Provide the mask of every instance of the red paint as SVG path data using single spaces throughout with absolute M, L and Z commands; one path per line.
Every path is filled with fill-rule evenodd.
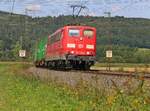
M 71 54 L 71 53 L 76 55 L 87 56 L 95 56 L 96 54 L 96 29 L 94 27 L 84 26 L 64 26 L 64 27 L 59 29 L 53 34 L 48 37 L 48 40 L 46 54 L 46 58 L 51 58 L 53 56 L 62 56 L 67 54 Z M 73 36 L 69 36 L 69 30 L 71 29 L 76 29 L 80 31 L 79 36 L 75 37 Z M 61 39 L 58 41 L 54 43 L 51 43 L 51 37 L 57 34 L 61 34 Z M 84 35 L 83 31 L 86 30 L 92 30 L 93 32 L 93 36 L 91 38 L 89 37 L 84 36 Z M 93 49 L 87 49 L 87 45 L 92 45 L 94 46 Z M 66 44 L 69 44 L 70 48 L 66 46 L 68 45 Z M 73 48 L 73 45 L 75 45 L 75 48 Z M 91 47 L 93 46 L 88 46 Z M 75 53 L 72 53 L 73 52 Z

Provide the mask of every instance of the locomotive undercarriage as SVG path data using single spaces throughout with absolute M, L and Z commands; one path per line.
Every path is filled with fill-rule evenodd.
M 44 61 L 44 60 L 39 63 L 39 66 L 42 67 L 46 67 L 52 69 L 64 70 L 68 69 L 83 70 L 90 70 L 90 68 L 93 64 L 94 65 L 95 58 L 92 56 L 85 56 L 87 57 L 83 56 L 77 56 L 67 55 L 65 60 L 60 59 L 58 60 L 54 60 Z
M 88 61 L 90 62 L 85 61 L 81 61 L 67 60 L 69 61 L 61 60 L 55 60 L 53 61 L 45 61 L 45 64 L 44 62 L 43 67 L 46 67 L 52 69 L 58 69 L 62 70 L 65 69 L 63 70 L 67 69 L 65 70 L 69 69 L 82 70 L 89 70 L 92 64 L 93 66 L 94 62 L 95 61 Z
M 74 61 L 70 60 L 72 61 L 66 61 L 59 60 L 55 61 L 49 61 L 45 64 L 48 64 L 43 67 L 47 67 L 51 69 L 68 69 L 83 70 L 89 70 L 92 64 L 93 66 L 94 62 L 93 61 L 89 62 L 83 61 Z
M 72 69 L 76 69 L 79 70 L 77 69 L 82 70 L 89 70 L 92 65 L 94 65 L 95 57 L 91 56 L 81 56 L 71 55 L 67 55 L 66 57 L 67 59 L 70 63 L 72 67 Z

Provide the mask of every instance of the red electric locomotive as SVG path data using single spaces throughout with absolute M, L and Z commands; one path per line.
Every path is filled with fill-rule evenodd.
M 46 45 L 45 54 L 45 58 L 42 59 L 45 66 L 56 68 L 66 68 L 81 69 L 88 70 L 93 65 L 95 61 L 96 51 L 96 30 L 94 27 L 86 26 L 64 26 L 64 27 L 57 30 L 56 32 L 49 36 Z

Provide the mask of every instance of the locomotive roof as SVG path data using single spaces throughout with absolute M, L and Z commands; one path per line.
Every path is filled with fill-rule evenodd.
M 52 36 L 59 32 L 65 28 L 72 28 L 70 27 L 74 28 L 81 27 L 92 28 L 96 28 L 94 27 L 83 25 L 67 25 L 58 29 L 52 34 L 49 36 Z
M 67 25 L 63 27 L 85 27 L 94 28 L 94 27 L 83 25 Z

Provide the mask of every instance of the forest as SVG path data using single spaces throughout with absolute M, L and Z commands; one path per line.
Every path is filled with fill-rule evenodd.
M 20 59 L 18 55 L 19 50 L 22 49 L 27 50 L 27 57 L 24 59 L 28 61 L 33 61 L 34 59 L 34 55 L 36 48 L 36 46 L 39 40 L 46 37 L 50 34 L 51 34 L 56 30 L 61 27 L 68 24 L 74 24 L 87 25 L 91 26 L 96 27 L 97 31 L 97 61 L 101 62 L 105 62 L 108 60 L 105 56 L 105 52 L 111 47 L 113 52 L 113 57 L 111 61 L 111 62 L 122 63 L 150 63 L 150 19 L 138 18 L 126 18 L 122 16 L 117 16 L 109 18 L 107 17 L 100 17 L 84 16 L 80 16 L 75 19 L 70 15 L 62 15 L 55 17 L 50 16 L 44 17 L 34 17 L 23 15 L 16 14 L 12 14 L 5 12 L 0 11 L 0 60 L 3 61 L 19 61 Z

